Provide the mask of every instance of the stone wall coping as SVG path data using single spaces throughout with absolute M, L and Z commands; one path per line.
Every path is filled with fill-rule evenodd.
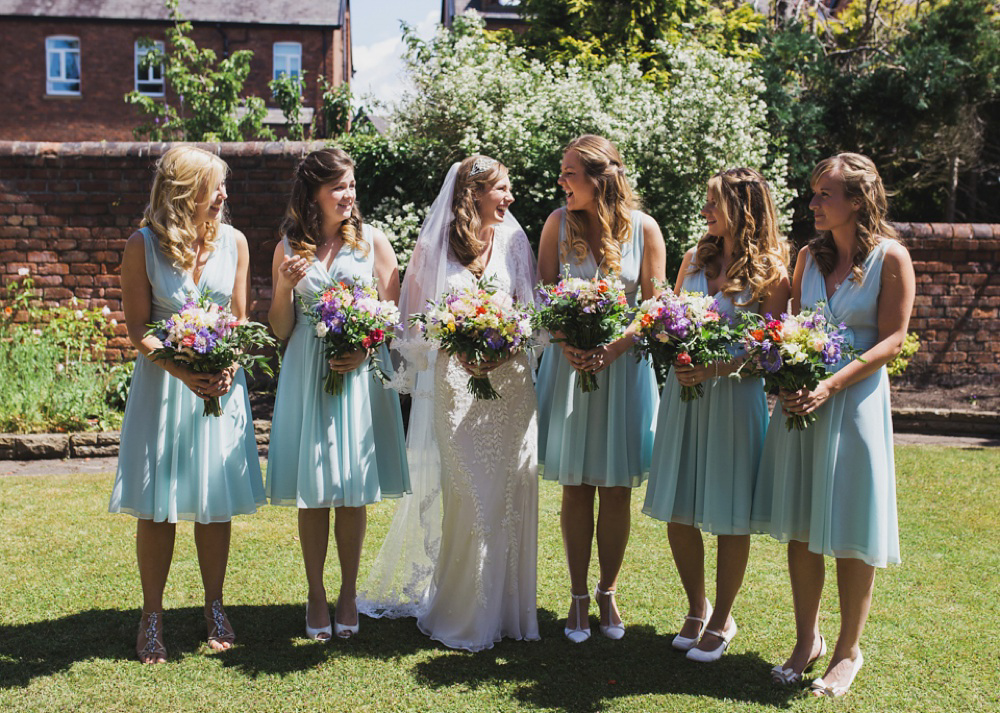
M 34 157 L 46 159 L 72 158 L 76 157 L 87 158 L 158 157 L 174 146 L 192 145 L 226 158 L 235 158 L 267 155 L 299 158 L 314 150 L 328 146 L 330 142 L 322 141 L 228 142 L 125 142 L 107 141 L 73 142 L 0 141 L 0 157 Z
M 85 432 L 66 434 L 12 434 L 0 433 L 0 460 L 32 460 L 101 457 L 115 457 L 118 453 L 120 432 Z M 900 432 L 938 434 L 943 433 L 1000 436 L 1000 412 L 963 410 L 907 408 L 892 408 L 893 427 Z M 255 438 L 260 454 L 265 456 L 269 441 L 271 421 L 257 418 L 254 422 Z

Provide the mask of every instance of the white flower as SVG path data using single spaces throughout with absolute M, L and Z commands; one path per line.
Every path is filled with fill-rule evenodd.
M 316 323 L 315 330 L 317 337 L 323 338 L 329 331 L 329 327 L 323 322 L 321 321 Z
M 62 363 L 58 363 L 55 368 L 55 369 L 57 373 L 61 373 L 65 370 L 65 365 Z
M 111 314 L 111 311 L 109 307 L 105 306 L 101 309 L 101 314 L 106 317 Z
M 117 320 L 113 318 L 110 321 L 110 323 L 112 327 L 116 327 L 118 324 Z
M 74 312 L 74 316 L 78 319 L 83 319 L 84 315 L 82 310 L 77 310 Z
M 22 277 L 26 276 L 30 274 L 30 270 L 27 268 L 23 267 L 18 269 L 17 274 Z
M 32 329 L 32 334 L 35 336 L 42 336 L 42 330 L 35 328 L 37 329 Z

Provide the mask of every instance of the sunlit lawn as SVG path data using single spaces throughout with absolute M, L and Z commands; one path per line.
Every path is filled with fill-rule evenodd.
M 203 644 L 200 583 L 189 524 L 179 527 L 178 548 L 167 591 L 166 642 L 172 659 L 164 666 L 144 667 L 132 660 L 140 594 L 134 559 L 134 520 L 104 513 L 113 476 L 0 477 L 0 711 L 497 711 L 520 710 L 617 711 L 814 710 L 817 705 L 847 711 L 1000 711 L 1000 669 L 996 638 L 1000 590 L 1000 451 L 925 447 L 897 448 L 903 565 L 879 573 L 872 616 L 863 641 L 866 663 L 850 696 L 833 704 L 771 687 L 768 669 L 785 657 L 794 636 L 783 548 L 765 537 L 755 538 L 746 583 L 735 612 L 741 631 L 720 664 L 691 664 L 669 647 L 686 608 L 661 523 L 639 514 L 642 493 L 636 493 L 632 536 L 619 589 L 620 603 L 629 631 L 621 643 L 597 637 L 577 647 L 562 639 L 562 618 L 568 603 L 568 587 L 558 527 L 558 489 L 547 483 L 541 487 L 538 595 L 542 642 L 503 642 L 491 651 L 475 654 L 447 651 L 421 636 L 412 621 L 363 620 L 359 638 L 324 646 L 303 639 L 303 582 L 293 509 L 268 508 L 236 521 L 227 588 L 227 607 L 240 641 L 232 651 L 211 655 Z M 394 505 L 372 507 L 364 572 L 386 531 Z M 823 632 L 833 637 L 839 618 L 831 567 L 823 613 Z M 327 586 L 335 592 L 338 573 L 332 551 Z

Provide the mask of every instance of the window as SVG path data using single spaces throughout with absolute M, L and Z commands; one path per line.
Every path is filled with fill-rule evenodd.
M 142 46 L 139 42 L 135 42 L 135 90 L 148 96 L 164 96 L 163 64 L 158 64 L 143 68 L 142 63 L 143 58 L 153 49 L 164 52 L 164 43 L 156 40 L 152 47 Z
M 297 78 L 301 77 L 302 53 L 301 43 L 293 42 L 279 42 L 273 44 L 273 79 L 278 79 L 283 75 L 292 78 Z
M 46 38 L 47 93 L 54 95 L 79 95 L 81 86 L 80 57 L 80 43 L 78 38 L 69 36 L 52 36 Z

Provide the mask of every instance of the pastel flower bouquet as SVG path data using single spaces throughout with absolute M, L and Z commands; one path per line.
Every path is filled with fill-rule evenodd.
M 563 341 L 574 348 L 588 350 L 615 340 L 622 335 L 629 320 L 629 309 L 621 281 L 614 277 L 586 279 L 565 276 L 559 282 L 551 285 L 542 285 L 538 288 L 539 304 L 534 316 L 534 323 L 537 328 L 562 333 L 562 337 L 553 341 Z M 593 373 L 577 370 L 577 385 L 585 394 L 599 389 L 596 377 Z
M 360 349 L 369 351 L 369 367 L 381 382 L 388 380 L 374 351 L 390 337 L 400 321 L 399 309 L 393 301 L 381 301 L 376 288 L 373 284 L 357 280 L 350 284 L 341 281 L 331 284 L 315 294 L 311 300 L 300 299 L 305 314 L 314 328 L 316 337 L 324 341 L 324 355 L 327 360 L 340 357 Z M 338 395 L 343 391 L 344 374 L 330 369 L 325 377 L 324 392 L 330 395 Z
M 658 372 L 665 373 L 675 362 L 683 365 L 704 364 L 732 359 L 730 347 L 739 344 L 743 332 L 720 310 L 716 299 L 701 293 L 683 292 L 679 297 L 667 288 L 657 296 L 641 303 L 633 322 L 636 327 L 636 350 L 650 358 Z M 681 386 L 680 397 L 685 403 L 704 396 L 704 383 L 693 386 Z
M 476 287 L 454 290 L 442 295 L 438 302 L 428 302 L 426 313 L 411 315 L 410 324 L 418 325 L 424 338 L 437 344 L 450 355 L 459 355 L 468 362 L 494 362 L 528 349 L 532 344 L 532 330 L 529 312 L 516 304 L 510 294 L 481 281 Z M 468 380 L 468 391 L 478 400 L 491 400 L 499 398 L 487 375 L 472 376 Z
M 150 325 L 146 336 L 155 336 L 163 345 L 149 353 L 152 360 L 166 360 L 181 364 L 199 373 L 216 373 L 236 364 L 249 372 L 258 365 L 268 376 L 274 376 L 267 357 L 250 351 L 265 346 L 275 347 L 276 342 L 262 323 L 239 321 L 229 309 L 221 306 L 205 295 L 190 297 L 178 313 Z M 218 396 L 205 399 L 203 415 L 221 417 L 222 409 Z
M 834 325 L 825 316 L 820 305 L 818 310 L 803 309 L 798 315 L 782 314 L 779 319 L 757 316 L 756 324 L 750 326 L 742 340 L 748 355 L 748 365 L 755 374 L 763 377 L 766 390 L 776 387 L 793 392 L 802 389 L 813 389 L 832 374 L 831 367 L 845 357 L 856 357 L 856 351 L 846 342 L 845 325 Z M 815 414 L 789 414 L 786 419 L 786 429 L 803 430 L 816 420 Z

